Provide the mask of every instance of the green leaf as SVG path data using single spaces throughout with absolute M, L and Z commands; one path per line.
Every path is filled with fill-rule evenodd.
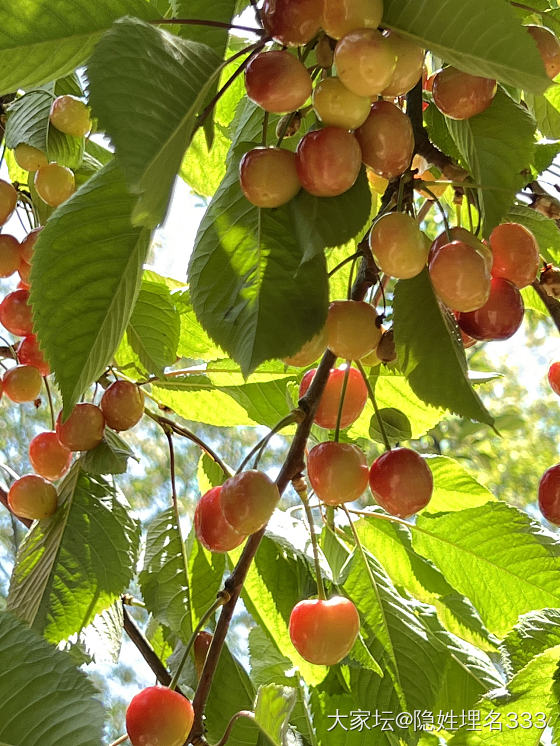
M 193 628 L 197 625 L 216 600 L 216 596 L 223 586 L 223 580 L 226 564 L 226 559 L 224 554 L 208 552 L 198 541 L 193 527 L 188 537 L 186 544 L 187 548 L 191 620 Z
M 553 85 L 548 89 L 544 95 L 526 95 L 525 99 L 536 121 L 538 129 L 544 137 L 552 139 L 560 139 L 560 85 Z
M 98 44 L 87 66 L 92 109 L 114 144 L 117 158 L 130 188 L 138 197 L 132 216 L 133 224 L 152 228 L 162 221 L 167 211 L 172 185 L 196 126 L 196 118 L 220 71 L 220 58 L 208 47 L 167 33 L 137 19 L 126 18 L 117 22 Z M 123 99 L 128 103 L 123 110 Z
M 127 472 L 128 458 L 133 458 L 138 461 L 139 460 L 125 441 L 116 433 L 106 427 L 102 442 L 95 448 L 85 453 L 82 457 L 80 462 L 83 469 L 88 473 L 104 475 L 113 474 L 122 474 Z
M 555 220 L 549 219 L 532 209 L 521 205 L 516 205 L 511 209 L 506 219 L 520 223 L 529 229 L 534 235 L 537 241 L 540 253 L 546 261 L 555 264 L 560 263 L 560 232 L 557 224 Z
M 217 486 L 221 486 L 227 477 L 222 470 L 222 469 L 207 453 L 203 453 L 200 457 L 198 464 L 197 477 L 198 488 L 201 495 L 205 494 L 209 490 Z
M 102 740 L 104 713 L 99 693 L 85 674 L 74 666 L 70 656 L 57 650 L 10 614 L 2 613 L 0 617 L 0 698 L 2 716 L 0 720 L 0 740 L 23 746 L 98 746 Z
M 517 623 L 504 639 L 502 649 L 507 658 L 508 668 L 516 674 L 523 668 L 530 663 L 533 658 L 553 647 L 560 646 L 560 609 L 545 609 L 522 615 Z
M 8 608 L 52 642 L 58 642 L 79 631 L 90 623 L 98 613 L 109 607 L 127 587 L 133 576 L 139 540 L 139 526 L 129 515 L 129 508 L 104 479 L 85 475 L 77 462 L 59 487 L 61 506 L 51 518 L 34 524 L 21 545 L 12 577 L 8 599 Z
M 429 273 L 425 270 L 413 279 L 398 281 L 394 298 L 394 320 L 395 342 L 400 367 L 417 396 L 430 405 L 444 408 L 461 416 L 492 425 L 493 419 L 472 387 L 468 377 L 464 349 L 446 312 L 437 301 L 429 279 Z M 418 324 L 418 308 L 422 308 L 422 325 Z
M 97 379 L 111 360 L 128 322 L 140 286 L 142 266 L 147 254 L 150 235 L 148 230 L 131 227 L 129 217 L 135 200 L 127 191 L 122 176 L 113 162 L 99 172 L 55 212 L 41 233 L 35 248 L 31 277 L 32 287 L 30 297 L 34 315 L 34 328 L 62 393 L 66 416 L 89 385 Z
M 483 233 L 488 236 L 492 230 L 508 212 L 516 194 L 527 182 L 525 171 L 529 171 L 533 159 L 535 122 L 527 109 L 512 100 L 502 89 L 498 91 L 492 104 L 485 112 L 466 120 L 447 120 L 447 126 L 475 183 L 480 186 L 478 193 L 483 223 Z M 512 49 L 516 56 L 519 50 Z
M 541 94 L 550 84 L 535 45 L 517 18 L 509 3 L 504 0 L 463 0 L 459 3 L 454 0 L 384 0 L 383 23 L 419 44 L 447 62 L 471 74 L 497 79 L 512 86 Z
M 191 302 L 189 290 L 179 290 L 173 293 L 173 301 L 180 314 L 180 337 L 177 352 L 178 356 L 195 359 L 208 360 L 216 360 L 224 357 L 224 351 L 213 343 L 197 320 Z
M 3 0 L 0 10 L 0 95 L 42 84 L 70 73 L 85 62 L 99 38 L 111 25 L 114 21 L 124 15 L 129 14 L 148 19 L 153 17 L 154 11 L 146 0 L 100 0 L 94 7 L 86 0 Z
M 231 144 L 227 134 L 227 128 L 216 122 L 212 149 L 208 149 L 205 135 L 202 129 L 197 130 L 188 149 L 183 158 L 180 169 L 179 175 L 192 189 L 195 193 L 204 197 L 210 197 L 214 195 L 226 173 L 226 158 Z
M 431 456 L 426 459 L 426 463 L 431 470 L 434 482 L 434 490 L 429 505 L 424 509 L 424 513 L 432 513 L 458 511 L 466 508 L 479 507 L 495 499 L 492 493 L 475 479 L 469 472 L 456 461 L 448 457 L 442 456 Z
M 264 733 L 270 742 L 276 746 L 283 746 L 291 714 L 294 708 L 296 697 L 296 690 L 290 687 L 280 686 L 272 684 L 259 687 L 254 707 L 255 721 L 260 730 Z

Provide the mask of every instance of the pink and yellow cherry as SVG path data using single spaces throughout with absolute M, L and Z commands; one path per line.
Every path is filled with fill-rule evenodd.
M 246 198 L 253 204 L 262 208 L 271 208 L 278 207 L 290 201 L 299 191 L 301 187 L 297 172 L 295 154 L 288 150 L 276 147 L 259 147 L 249 151 L 243 155 L 240 164 L 240 180 L 241 188 Z
M 458 322 L 461 329 L 476 340 L 502 340 L 510 338 L 519 328 L 522 322 L 524 313 L 524 304 L 518 288 L 512 283 L 501 278 L 493 278 L 491 282 L 490 294 L 486 303 L 480 308 L 468 313 L 459 313 Z
M 356 500 L 361 496 L 367 487 L 369 472 L 365 454 L 355 445 L 337 442 L 324 442 L 312 448 L 307 457 L 307 471 L 311 485 L 319 499 L 329 505 L 333 506 Z
M 111 384 L 104 392 L 100 404 L 105 420 L 105 424 L 114 430 L 119 431 L 129 430 L 139 422 L 144 412 L 144 394 L 141 388 L 131 382 L 119 380 Z
M 370 469 L 369 478 L 370 489 L 378 504 L 391 514 L 403 518 L 409 517 L 421 510 L 429 503 L 433 490 L 433 478 L 430 470 L 419 454 L 409 448 L 396 448 L 383 454 L 374 461 Z
M 350 189 L 357 179 L 361 167 L 362 159 L 360 147 L 354 135 L 346 130 L 335 127 L 327 127 L 320 130 L 309 132 L 300 140 L 296 152 L 296 166 L 299 180 L 305 190 L 315 196 L 322 197 L 330 197 L 339 195 Z
M 265 0 L 261 13 L 262 21 L 266 31 L 276 41 L 287 46 L 298 46 L 308 43 L 318 32 L 321 24 L 322 0 Z
M 59 441 L 57 434 L 53 431 L 46 431 L 39 434 L 32 439 L 28 448 L 30 462 L 35 472 L 42 477 L 51 481 L 57 480 L 67 472 L 70 467 L 72 460 L 72 452 Z
M 548 380 L 550 385 L 552 389 L 556 394 L 560 396 L 560 362 L 555 362 L 550 365 L 548 372 Z
M 361 147 L 363 162 L 381 176 L 390 179 L 402 174 L 410 165 L 414 149 L 414 137 L 410 118 L 391 102 L 385 101 L 377 101 L 372 106 L 368 117 L 362 126 L 357 129 L 355 135 Z
M 429 265 L 430 278 L 435 292 L 441 301 L 454 311 L 465 312 L 474 311 L 482 307 L 487 302 L 490 292 L 490 275 L 487 264 L 483 256 L 473 246 L 462 241 L 453 241 L 440 247 L 433 255 Z
M 21 260 L 18 269 L 18 274 L 20 279 L 20 283 L 18 285 L 18 289 L 30 289 L 30 281 L 31 265 L 26 263 L 25 261 Z
M 198 679 L 200 679 L 208 653 L 210 647 L 213 639 L 213 635 L 206 631 L 202 631 L 197 634 L 193 644 L 193 653 Z
M 332 302 L 329 307 L 326 324 L 328 348 L 338 357 L 348 360 L 358 360 L 376 348 L 381 336 L 381 329 L 376 325 L 377 313 L 373 306 L 363 301 L 343 300 Z
M 13 213 L 16 207 L 17 201 L 17 192 L 11 184 L 5 181 L 0 179 L 0 225 L 6 223 Z
M 76 137 L 83 137 L 91 129 L 91 124 L 88 107 L 79 99 L 71 95 L 66 94 L 57 97 L 52 104 L 49 116 L 51 124 L 63 133 Z
M 388 31 L 387 37 L 397 56 L 397 63 L 390 82 L 387 87 L 383 90 L 382 95 L 386 97 L 399 97 L 409 92 L 416 84 L 422 76 L 425 50 L 416 44 L 392 31 Z
M 45 360 L 43 354 L 40 349 L 35 335 L 31 334 L 23 338 L 17 349 L 18 359 L 20 363 L 37 368 L 42 377 L 50 375 L 50 366 Z
M 257 470 L 247 470 L 227 479 L 222 486 L 220 494 L 220 503 L 225 520 L 240 534 L 247 535 L 254 533 L 264 527 L 272 515 L 280 499 L 279 491 L 275 483 L 265 474 Z
M 30 172 L 36 171 L 40 168 L 48 164 L 48 158 L 44 152 L 34 147 L 24 143 L 20 143 L 14 150 L 14 158 L 19 167 Z
M 398 279 L 409 279 L 419 274 L 425 266 L 428 253 L 428 248 L 423 235 L 416 222 L 411 216 L 404 213 L 395 212 L 383 215 L 373 226 L 369 236 L 369 244 L 377 264 L 382 271 Z
M 489 107 L 497 91 L 497 84 L 495 80 L 469 74 L 452 67 L 446 67 L 438 72 L 435 76 L 432 89 L 434 102 L 439 110 L 451 119 L 464 120 L 481 113 Z
M 489 271 L 491 270 L 493 261 L 492 253 L 489 247 L 468 230 L 460 226 L 450 227 L 449 232 L 445 230 L 441 232 L 431 244 L 428 260 L 429 263 L 435 254 L 441 247 L 454 241 L 460 241 L 471 246 L 479 252 L 485 260 Z
M 126 730 L 132 746 L 183 746 L 191 730 L 194 719 L 194 712 L 191 702 L 182 695 L 171 689 L 159 686 L 152 686 L 146 688 L 133 697 L 126 711 Z
M 87 451 L 96 447 L 103 440 L 105 421 L 102 409 L 90 403 L 79 403 L 74 408 L 67 419 L 63 421 L 61 412 L 58 416 L 56 424 L 56 432 L 60 442 L 72 451 Z
M 544 64 L 546 72 L 549 78 L 554 79 L 560 72 L 560 42 L 554 33 L 546 27 L 534 25 L 527 25 L 527 30 L 534 40 L 536 44 Z
M 312 83 L 310 75 L 304 65 L 295 57 L 287 51 L 273 50 L 258 54 L 249 63 L 245 71 L 245 83 L 247 95 L 251 100 L 266 111 L 274 113 L 286 113 L 294 111 L 300 108 L 310 96 L 312 91 Z
M 37 240 L 43 227 L 41 226 L 31 230 L 26 236 L 19 246 L 20 255 L 21 259 L 28 264 L 31 264 L 34 248 Z
M 534 236 L 528 229 L 517 223 L 508 222 L 498 225 L 491 233 L 489 241 L 493 256 L 492 276 L 509 280 L 521 289 L 529 285 L 536 279 L 539 266 L 539 248 Z
M 57 508 L 57 492 L 55 487 L 48 481 L 37 475 L 25 475 L 14 482 L 10 487 L 7 498 L 10 510 L 18 517 L 33 520 L 41 520 L 47 518 L 55 513 Z
M 213 552 L 227 552 L 239 546 L 246 538 L 245 534 L 240 533 L 227 522 L 222 509 L 220 500 L 221 486 L 217 486 L 206 492 L 199 501 L 195 510 L 194 521 L 195 531 L 198 539 L 205 548 Z
M 560 463 L 546 470 L 540 481 L 538 491 L 538 500 L 539 508 L 543 516 L 550 522 L 556 525 L 560 525 Z
M 320 80 L 314 88 L 312 101 L 315 112 L 323 125 L 338 127 L 345 129 L 355 129 L 364 123 L 370 111 L 371 103 L 369 97 L 359 96 L 352 92 L 336 77 L 331 77 Z
M 327 331 L 325 326 L 307 342 L 293 355 L 283 358 L 283 362 L 290 366 L 299 367 L 307 367 L 316 361 L 324 352 L 327 346 Z
M 32 311 L 29 302 L 29 290 L 19 289 L 7 295 L 0 304 L 0 322 L 8 331 L 17 336 L 26 336 L 32 333 Z
M 35 400 L 39 396 L 42 383 L 41 375 L 37 369 L 30 365 L 16 365 L 5 373 L 2 381 L 3 393 L 7 395 L 11 400 L 17 403 L 30 402 Z
M 327 600 L 312 599 L 299 602 L 293 609 L 290 616 L 289 627 L 290 638 L 298 653 L 308 662 L 318 665 L 334 665 L 340 662 L 352 649 L 360 630 L 360 618 L 354 603 L 345 597 L 335 596 Z
M 334 58 L 338 76 L 344 85 L 356 95 L 370 97 L 381 95 L 383 91 L 390 83 L 397 64 L 397 54 L 388 39 L 375 29 L 360 28 L 350 32 L 340 39 L 336 46 Z
M 322 27 L 328 36 L 338 40 L 353 30 L 365 28 L 376 29 L 380 25 L 383 13 L 383 0 L 323 0 Z
M 336 427 L 342 391 L 346 374 L 346 365 L 335 369 L 331 369 L 327 382 L 318 404 L 314 419 L 317 425 L 326 429 L 332 429 Z M 368 395 L 367 388 L 359 371 L 354 368 L 350 368 L 346 388 L 340 423 L 342 429 L 349 427 L 361 414 L 366 404 Z M 303 376 L 300 386 L 299 393 L 300 399 L 304 396 L 314 377 L 317 369 L 312 369 Z
M 35 173 L 34 184 L 38 195 L 46 204 L 52 207 L 57 207 L 68 199 L 75 191 L 75 181 L 73 172 L 68 168 L 55 163 L 51 163 L 42 167 Z
M 18 240 L 12 235 L 2 233 L 0 236 L 0 277 L 5 278 L 10 276 L 19 269 L 20 262 L 20 245 Z

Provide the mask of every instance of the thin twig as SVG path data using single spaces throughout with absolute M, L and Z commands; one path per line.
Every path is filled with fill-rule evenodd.
M 265 31 L 260 28 L 252 27 L 205 19 L 189 19 L 160 19 L 149 21 L 152 25 L 194 25 L 232 30 L 237 30 L 244 31 L 258 35 L 264 35 Z
M 374 391 L 359 359 L 356 363 L 357 367 L 361 374 L 368 391 L 369 397 L 373 405 L 386 450 L 389 451 L 392 449 L 386 432 L 384 423 L 379 409 Z
M 233 715 L 229 722 L 224 734 L 220 740 L 215 746 L 225 746 L 231 734 L 233 728 L 235 724 L 240 718 L 244 717 L 249 719 L 253 721 L 255 720 L 255 714 L 250 711 L 239 711 Z

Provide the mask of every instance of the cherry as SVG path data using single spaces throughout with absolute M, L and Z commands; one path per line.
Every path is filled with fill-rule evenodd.
M 297 367 L 307 367 L 316 361 L 324 352 L 327 346 L 327 331 L 325 325 L 322 329 L 300 348 L 300 350 L 293 355 L 283 358 L 283 362 L 289 365 Z
M 299 191 L 301 187 L 296 168 L 295 154 L 288 150 L 275 147 L 259 147 L 245 153 L 240 162 L 240 184 L 245 197 L 253 204 L 262 208 L 272 208 L 280 206 L 290 201 Z
M 544 517 L 550 522 L 556 525 L 560 525 L 560 463 L 545 471 L 540 481 L 538 491 L 538 502 L 540 510 Z
M 13 401 L 19 403 L 34 401 L 39 395 L 41 389 L 42 381 L 41 375 L 35 367 L 28 365 L 16 365 L 5 373 L 3 377 L 3 392 Z
M 20 143 L 14 150 L 14 158 L 19 167 L 29 172 L 33 172 L 48 164 L 48 159 L 45 153 L 34 147 L 24 143 Z
M 312 83 L 310 75 L 304 65 L 295 57 L 287 51 L 273 50 L 258 54 L 248 64 L 245 71 L 245 84 L 248 97 L 266 111 L 274 113 L 286 113 L 294 111 L 300 108 L 310 96 L 312 91 Z
M 365 454 L 356 446 L 348 443 L 330 442 L 324 442 L 314 447 L 307 456 L 307 470 L 310 482 L 317 496 L 325 503 L 329 505 L 335 505 L 356 500 L 361 496 L 367 487 L 369 471 Z
M 42 167 L 35 173 L 34 184 L 38 195 L 46 204 L 52 207 L 57 207 L 69 198 L 75 192 L 75 181 L 73 172 L 69 168 L 58 165 L 54 162 Z
M 554 79 L 560 72 L 560 42 L 554 33 L 546 27 L 534 25 L 527 25 L 527 30 L 534 40 L 541 56 L 545 67 L 546 73 L 550 79 Z
M 5 224 L 16 208 L 17 200 L 17 192 L 13 186 L 7 182 L 0 179 L 0 225 Z
M 227 522 L 222 509 L 220 500 L 221 486 L 217 486 L 206 492 L 199 501 L 195 510 L 194 521 L 195 531 L 198 539 L 205 548 L 213 552 L 227 552 L 239 546 L 246 538 L 245 534 L 240 533 Z
M 428 249 L 423 235 L 414 219 L 405 213 L 394 212 L 383 215 L 373 226 L 369 236 L 370 248 L 380 269 L 387 274 L 399 279 L 406 279 L 414 277 L 420 273 L 426 264 Z
M 331 38 L 339 39 L 355 29 L 369 28 L 376 29 L 380 25 L 383 13 L 383 0 L 323 0 L 322 27 Z
M 376 323 L 377 313 L 373 306 L 363 301 L 344 300 L 332 302 L 329 307 L 326 324 L 328 347 L 337 357 L 353 360 L 359 359 L 376 348 L 382 334 Z
M 275 483 L 264 473 L 256 470 L 250 470 L 240 473 L 226 480 L 222 486 L 220 494 L 220 502 L 225 520 L 238 532 L 245 535 L 252 534 L 264 527 L 270 518 L 280 499 L 279 491 Z
M 136 384 L 126 381 L 119 380 L 111 384 L 105 391 L 100 402 L 100 406 L 104 416 L 106 425 L 117 431 L 129 430 L 140 421 L 144 412 L 144 393 Z
M 28 290 L 21 289 L 11 292 L 4 298 L 0 304 L 0 322 L 8 331 L 17 336 L 26 336 L 32 333 L 32 311 L 29 302 L 29 294 Z
M 18 270 L 20 262 L 20 245 L 18 241 L 14 236 L 7 234 L 0 234 L 0 277 L 8 277 Z
M 81 100 L 71 95 L 66 94 L 57 97 L 54 101 L 51 107 L 49 116 L 51 124 L 63 133 L 76 137 L 82 137 L 91 129 L 91 123 L 88 108 Z
M 152 686 L 146 688 L 133 697 L 126 711 L 126 730 L 132 746 L 182 746 L 187 739 L 194 720 L 194 712 L 191 702 L 181 694 L 168 688 L 157 686 Z
M 25 261 L 21 260 L 18 268 L 18 272 L 20 279 L 20 284 L 18 285 L 18 289 L 30 289 L 30 281 L 31 265 L 26 263 Z
M 193 650 L 196 669 L 198 678 L 200 679 L 210 646 L 213 639 L 213 635 L 206 631 L 202 631 L 197 634 L 193 644 Z
M 484 111 L 490 106 L 497 90 L 496 80 L 471 75 L 463 72 L 453 67 L 447 67 L 436 73 L 433 83 L 433 99 L 438 109 L 449 118 L 460 120 L 467 119 Z
M 7 498 L 9 508 L 16 516 L 33 520 L 42 520 L 54 514 L 57 508 L 57 492 L 55 487 L 48 481 L 37 475 L 25 475 L 14 482 L 10 487 Z
M 414 136 L 410 119 L 397 106 L 387 101 L 378 101 L 373 104 L 369 116 L 365 122 L 355 133 L 361 148 L 363 162 L 379 174 L 387 179 L 393 178 L 403 173 L 409 166 L 413 155 L 414 147 Z
M 53 481 L 59 478 L 69 470 L 72 459 L 72 454 L 70 450 L 59 441 L 57 434 L 53 431 L 46 431 L 39 434 L 32 439 L 28 448 L 30 462 L 35 472 L 46 479 Z
M 326 385 L 319 401 L 314 420 L 318 425 L 326 429 L 332 429 L 336 427 L 343 385 L 346 373 L 346 365 L 335 369 L 331 369 Z M 354 368 L 349 368 L 348 377 L 341 417 L 340 425 L 343 429 L 350 426 L 359 417 L 365 406 L 368 394 L 366 385 L 359 371 Z M 317 369 L 312 369 L 303 376 L 299 390 L 299 398 L 303 397 L 310 386 Z
M 396 67 L 397 56 L 393 47 L 387 38 L 375 29 L 365 29 L 359 28 L 345 35 L 336 45 L 334 59 L 338 75 L 344 85 L 357 95 L 364 96 L 379 96 L 390 83 Z
M 105 421 L 103 413 L 99 407 L 89 403 L 79 403 L 73 409 L 66 421 L 62 422 L 62 411 L 58 416 L 56 424 L 56 432 L 61 443 L 72 451 L 87 451 L 96 447 L 103 440 Z
M 356 129 L 367 119 L 370 109 L 371 103 L 368 97 L 357 95 L 351 91 L 336 77 L 330 77 L 319 81 L 313 92 L 313 104 L 315 112 L 323 125 L 339 127 L 346 129 Z
M 476 344 L 478 340 L 471 337 L 462 330 L 458 325 L 458 320 L 459 312 L 453 312 L 454 318 L 457 323 L 458 331 L 460 335 L 461 341 L 464 349 L 468 349 Z
M 261 13 L 262 22 L 269 35 L 283 45 L 292 46 L 299 46 L 305 44 L 313 38 L 319 30 L 321 23 L 322 0 L 265 0 Z
M 397 56 L 397 63 L 390 82 L 382 93 L 383 96 L 390 97 L 399 97 L 409 92 L 422 77 L 423 66 L 425 50 L 414 43 L 392 31 L 388 31 L 387 37 Z
M 381 339 L 376 350 L 376 357 L 383 363 L 388 364 L 393 362 L 397 359 L 396 348 L 394 338 L 394 332 L 392 328 L 383 332 Z
M 38 369 L 41 376 L 48 376 L 50 372 L 49 364 L 46 362 L 37 342 L 36 336 L 31 334 L 23 338 L 17 349 L 18 361 L 23 364 L 32 366 Z
M 41 226 L 31 230 L 20 244 L 19 248 L 21 259 L 28 264 L 31 264 L 35 244 L 43 228 Z
M 560 362 L 555 362 L 550 365 L 548 372 L 548 380 L 550 385 L 552 389 L 556 394 L 560 396 Z
M 539 266 L 539 248 L 534 236 L 529 230 L 520 224 L 510 222 L 498 225 L 492 232 L 489 239 L 490 246 L 493 254 L 492 276 L 506 279 L 515 284 L 520 289 L 529 285 L 536 279 Z
M 292 610 L 289 623 L 290 639 L 298 652 L 306 661 L 319 665 L 334 665 L 340 662 L 351 650 L 359 633 L 360 627 L 360 620 L 358 612 L 352 601 L 344 597 L 336 596 L 327 600 L 315 599 L 300 601 Z
M 336 196 L 345 192 L 354 184 L 360 171 L 362 158 L 359 144 L 354 135 L 343 129 L 335 127 L 327 127 L 321 130 L 309 132 L 300 140 L 296 152 L 296 166 L 299 179 L 304 189 L 315 196 L 324 197 Z
M 492 278 L 491 283 L 490 294 L 487 302 L 480 308 L 469 313 L 459 313 L 458 322 L 461 329 L 474 339 L 481 340 L 501 340 L 510 338 L 519 328 L 523 319 L 524 309 L 523 300 L 517 287 L 512 283 L 501 278 Z
M 433 478 L 430 470 L 423 459 L 413 450 L 406 448 L 397 448 L 383 454 L 374 461 L 371 467 L 369 475 L 370 488 L 378 504 L 391 514 L 403 518 L 409 517 L 425 507 L 430 501 L 433 490 Z
M 463 227 L 456 226 L 450 228 L 449 233 L 445 230 L 440 233 L 432 243 L 428 257 L 428 262 L 430 262 L 435 254 L 442 246 L 455 241 L 460 241 L 469 245 L 475 249 L 484 257 L 489 271 L 491 270 L 493 259 L 491 250 L 473 234 Z
M 487 264 L 483 256 L 473 246 L 462 241 L 453 241 L 440 247 L 433 255 L 429 265 L 429 271 L 434 290 L 442 302 L 453 310 L 463 312 L 475 311 L 483 306 L 487 302 L 490 292 L 490 275 Z

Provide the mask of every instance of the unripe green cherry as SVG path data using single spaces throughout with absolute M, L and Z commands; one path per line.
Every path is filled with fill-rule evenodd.
M 336 45 L 334 59 L 338 76 L 344 85 L 357 95 L 369 97 L 380 95 L 390 83 L 397 63 L 397 55 L 389 40 L 377 30 L 359 28 L 343 36 Z
M 83 137 L 91 129 L 91 123 L 88 108 L 81 100 L 71 95 L 65 94 L 56 98 L 51 107 L 49 116 L 51 124 L 63 133 L 76 137 Z
M 33 172 L 48 164 L 48 158 L 44 152 L 30 145 L 21 142 L 14 150 L 14 157 L 19 167 L 27 171 Z
M 420 79 L 422 75 L 425 50 L 416 44 L 401 36 L 392 31 L 388 31 L 387 37 L 397 56 L 397 63 L 390 82 L 381 95 L 388 97 L 396 97 L 401 96 L 409 92 Z
M 373 306 L 363 301 L 343 300 L 331 302 L 327 317 L 327 337 L 329 349 L 338 357 L 348 360 L 358 360 L 376 348 L 382 334 L 376 323 L 377 313 Z
M 75 181 L 73 172 L 68 168 L 59 165 L 55 163 L 51 163 L 37 170 L 34 180 L 34 184 L 39 197 L 48 205 L 52 207 L 56 207 L 66 201 L 75 192 Z
M 300 191 L 301 187 L 296 168 L 295 155 L 292 151 L 276 147 L 257 147 L 245 153 L 240 162 L 240 184 L 245 197 L 253 204 L 262 208 L 271 208 L 278 207 L 290 201 Z
M 370 233 L 369 239 L 370 247 L 377 264 L 382 271 L 398 279 L 409 279 L 419 274 L 426 265 L 428 248 L 423 235 L 414 219 L 405 213 L 394 212 L 383 215 L 374 225 Z
M 317 84 L 313 93 L 313 106 L 318 117 L 325 126 L 333 126 L 345 129 L 357 129 L 367 118 L 371 107 L 370 98 L 363 96 L 359 96 L 352 92 L 336 77 L 324 79 Z

